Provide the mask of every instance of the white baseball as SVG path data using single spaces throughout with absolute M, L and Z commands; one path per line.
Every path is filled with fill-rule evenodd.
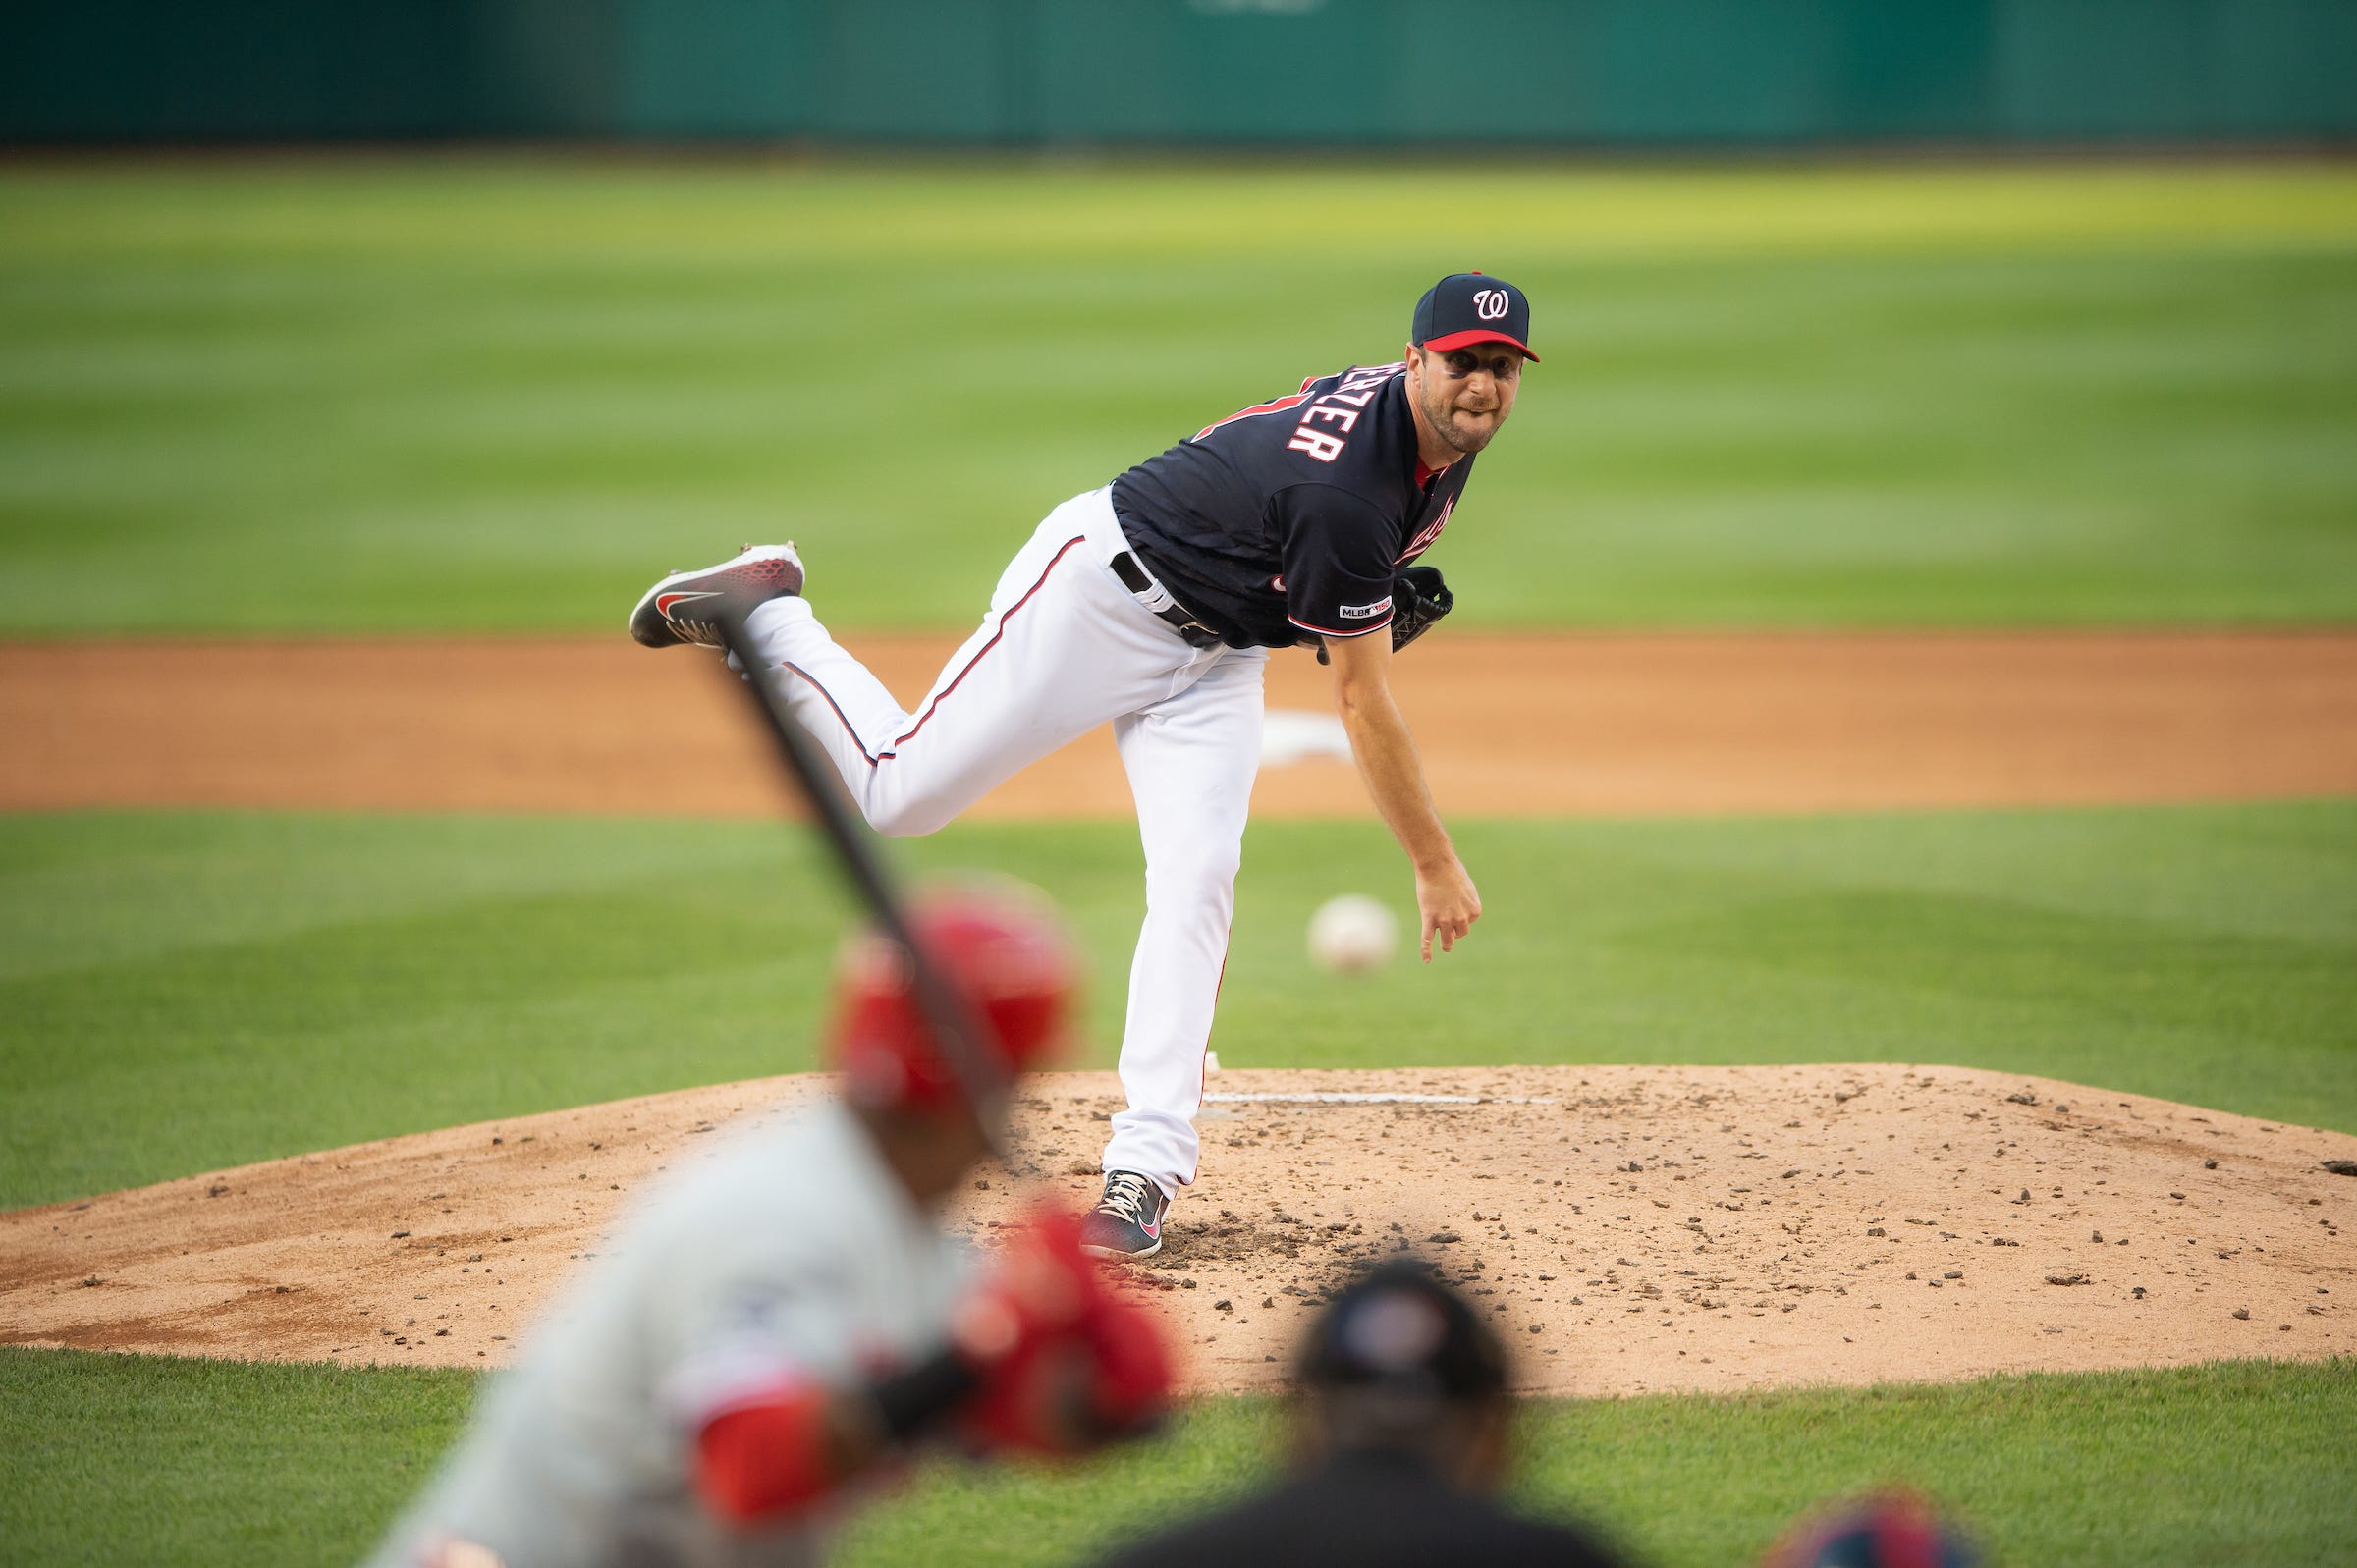
M 1392 957 L 1398 941 L 1398 920 L 1389 907 L 1370 896 L 1352 893 L 1331 898 L 1314 912 L 1308 928 L 1308 948 L 1313 961 L 1326 970 L 1341 974 L 1363 973 L 1381 967 Z

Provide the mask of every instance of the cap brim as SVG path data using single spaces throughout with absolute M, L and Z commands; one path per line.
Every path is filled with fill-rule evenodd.
M 1540 358 L 1527 345 L 1506 333 L 1483 329 L 1474 329 L 1428 340 L 1418 347 L 1431 351 L 1445 352 L 1478 343 L 1495 342 L 1507 344 L 1517 349 L 1530 362 L 1539 362 Z

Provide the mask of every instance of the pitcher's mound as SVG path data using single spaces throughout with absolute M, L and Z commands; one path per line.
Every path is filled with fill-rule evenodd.
M 1202 1177 L 1174 1207 L 1165 1252 L 1128 1278 L 1168 1309 L 1195 1388 L 1247 1390 L 1276 1384 L 1315 1305 L 1363 1262 L 1405 1248 L 1423 1253 L 1506 1332 L 1528 1390 L 1583 1394 L 1958 1378 L 1991 1373 L 2357 1353 L 2357 1183 L 2321 1165 L 2357 1157 L 2357 1139 L 2061 1083 L 1947 1067 L 1814 1066 L 1738 1068 L 1566 1067 L 1370 1072 L 1227 1072 L 1208 1081 Z M 509 1359 L 552 1286 L 600 1254 L 620 1207 L 661 1167 L 695 1157 L 722 1118 L 785 1114 L 825 1081 L 801 1076 L 697 1090 L 391 1140 L 0 1217 L 0 1341 L 240 1357 L 489 1366 Z M 1043 1077 L 1020 1107 L 1021 1172 L 1086 1202 L 1117 1085 L 1108 1073 Z M 950 1218 L 982 1242 L 1019 1208 L 1023 1185 L 989 1169 Z

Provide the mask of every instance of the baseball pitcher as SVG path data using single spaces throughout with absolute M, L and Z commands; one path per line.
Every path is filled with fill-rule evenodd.
M 1445 277 L 1417 301 L 1402 360 L 1306 378 L 1295 392 L 1236 411 L 1050 514 L 1003 573 L 984 621 L 909 712 L 817 621 L 793 545 L 755 547 L 715 568 L 664 577 L 637 602 L 629 628 L 643 645 L 720 644 L 719 621 L 737 617 L 796 719 L 823 743 L 867 821 L 882 834 L 929 834 L 1024 766 L 1109 722 L 1133 791 L 1146 860 L 1147 908 L 1131 971 L 1120 1068 L 1126 1099 L 1103 1155 L 1104 1193 L 1085 1222 L 1091 1251 L 1133 1260 L 1157 1253 L 1170 1200 L 1196 1175 L 1203 1067 L 1231 928 L 1233 883 L 1259 753 L 1264 667 L 1268 649 L 1310 643 L 1333 665 L 1336 701 L 1366 785 L 1412 866 L 1425 957 L 1466 936 L 1481 900 L 1432 802 L 1410 734 L 1388 687 L 1391 656 L 1451 608 L 1438 571 L 1413 565 L 1449 525 L 1478 457 L 1511 413 L 1529 351 L 1528 301 L 1512 284 L 1473 272 Z

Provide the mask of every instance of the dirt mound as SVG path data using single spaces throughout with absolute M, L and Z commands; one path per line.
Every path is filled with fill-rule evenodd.
M 2001 1371 L 2168 1365 L 2231 1356 L 2317 1357 L 2357 1352 L 2357 1183 L 2321 1165 L 2357 1157 L 2357 1139 L 2055 1082 L 1945 1067 L 1865 1065 L 1736 1068 L 1561 1067 L 1362 1073 L 1232 1071 L 1211 1079 L 1202 1179 L 1175 1207 L 1165 1255 L 1126 1276 L 1170 1311 L 1195 1388 L 1250 1390 L 1275 1383 L 1313 1307 L 1359 1264 L 1406 1247 L 1427 1255 L 1507 1332 L 1529 1390 L 1587 1394 L 1961 1378 Z M 723 1119 L 739 1114 L 749 1135 L 824 1084 L 805 1076 L 709 1088 L 395 1139 L 0 1216 L 0 1341 L 240 1357 L 486 1366 L 508 1360 L 551 1289 L 602 1251 L 621 1207 L 659 1170 L 708 1149 Z M 950 1219 L 987 1245 L 1035 1180 L 1084 1199 L 1118 1085 L 1107 1073 L 1050 1074 L 1020 1108 L 1020 1181 L 988 1171 Z
M 2262 798 L 2357 792 L 2357 635 L 2324 633 L 1477 636 L 1440 632 L 1398 662 L 1394 676 L 1437 799 L 1448 813 L 1620 815 Z M 0 810 L 99 805 L 762 814 L 782 808 L 775 767 L 711 658 L 689 651 L 652 655 L 616 635 L 592 639 L 0 644 Z M 1103 730 L 1022 772 L 975 809 L 1000 818 L 1127 817 L 1130 797 L 1110 738 Z M 1253 803 L 1260 816 L 1366 815 L 1365 791 L 1347 761 L 1323 757 L 1263 770 Z M 956 637 L 858 635 L 851 644 L 904 701 L 925 691 Z M 1297 651 L 1271 660 L 1271 708 L 1332 713 L 1330 675 Z

